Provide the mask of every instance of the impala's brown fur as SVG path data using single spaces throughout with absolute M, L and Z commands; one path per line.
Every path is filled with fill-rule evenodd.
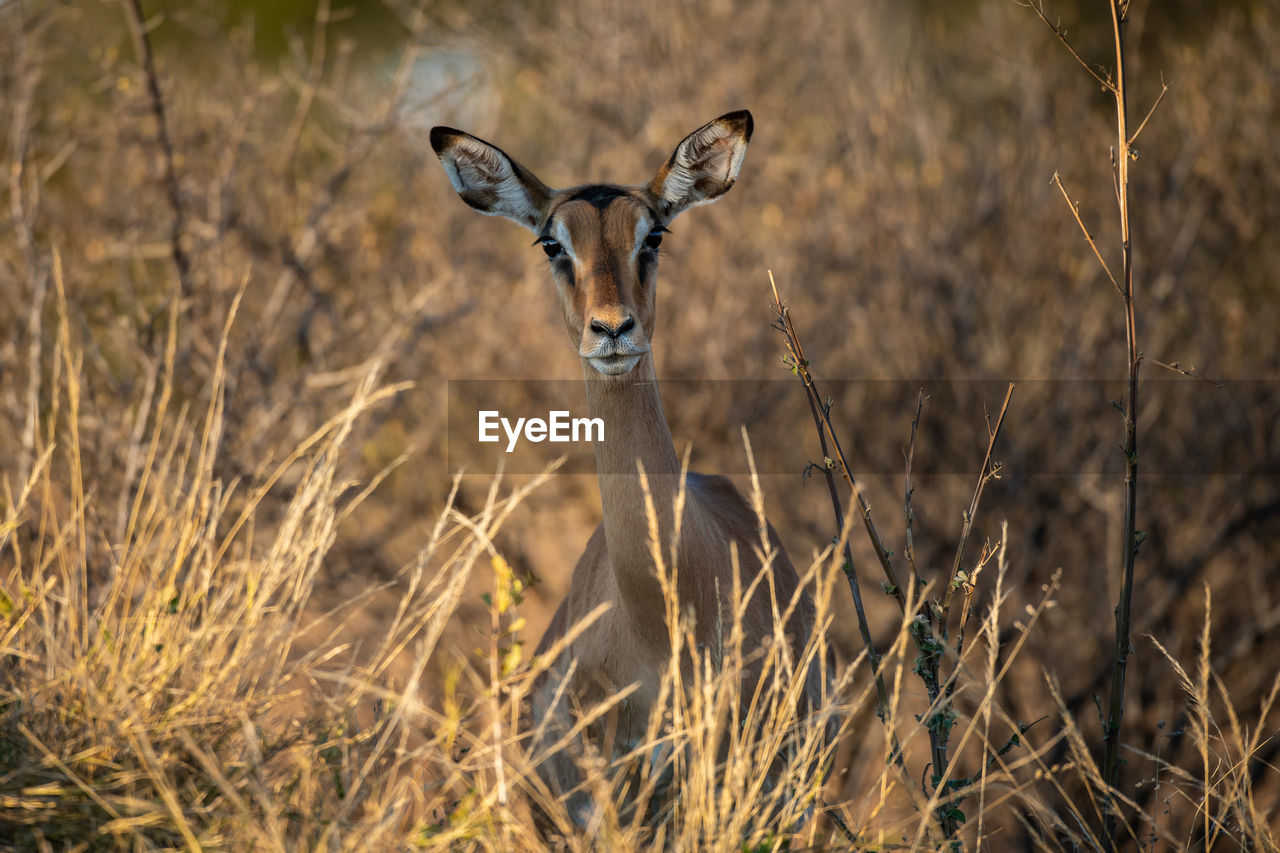
M 595 444 L 603 518 L 574 569 L 570 587 L 538 647 L 541 654 L 602 601 L 614 604 L 604 616 L 585 630 L 533 690 L 532 721 L 543 725 L 542 747 L 555 742 L 571 725 L 573 707 L 588 708 L 633 683 L 638 689 L 595 731 L 605 757 L 627 751 L 644 732 L 672 653 L 661 588 L 651 554 L 649 517 L 638 464 L 646 475 L 662 554 L 669 555 L 675 528 L 674 510 L 681 487 L 681 466 L 662 410 L 650 348 L 655 328 L 656 245 L 670 220 L 690 206 L 715 200 L 733 185 L 753 128 L 750 114 L 742 111 L 723 116 L 686 137 L 650 183 L 636 188 L 600 184 L 554 192 L 498 148 L 448 127 L 432 129 L 431 142 L 461 198 L 481 212 L 510 217 L 536 233 L 549 254 L 569 335 L 582 360 L 590 417 L 604 419 L 607 441 Z M 744 589 L 762 568 L 760 523 L 753 509 L 727 478 L 690 473 L 687 478 L 676 560 L 680 611 L 692 614 L 697 649 L 716 651 L 734 616 L 728 598 L 734 584 L 731 551 L 735 545 Z M 752 654 L 774 634 L 775 613 L 785 612 L 798 586 L 798 577 L 771 525 L 767 527 L 773 582 L 760 584 L 745 610 L 745 653 Z M 538 770 L 554 794 L 570 796 L 571 813 L 583 818 L 590 801 L 577 787 L 581 776 L 570 750 L 552 755 Z M 812 600 L 803 592 L 784 629 L 794 652 L 803 648 L 813 624 Z M 805 704 L 816 708 L 821 698 L 820 662 L 815 661 L 806 681 Z M 748 669 L 748 682 L 758 676 L 758 665 Z M 572 665 L 572 683 L 559 690 Z

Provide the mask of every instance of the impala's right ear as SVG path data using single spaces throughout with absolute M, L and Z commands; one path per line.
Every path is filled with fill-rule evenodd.
M 714 201 L 730 189 L 735 182 L 753 132 L 753 118 L 747 110 L 739 110 L 721 116 L 690 134 L 681 142 L 650 184 L 649 191 L 656 201 L 660 212 L 669 221 L 689 207 Z
M 513 160 L 499 148 L 466 133 L 452 128 L 437 126 L 430 131 L 430 142 L 454 188 L 464 202 L 482 213 L 508 217 L 538 234 L 552 193 L 536 176 Z

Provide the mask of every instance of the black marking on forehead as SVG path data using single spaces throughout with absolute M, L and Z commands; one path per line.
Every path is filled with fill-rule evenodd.
M 629 196 L 628 191 L 621 187 L 610 185 L 589 185 L 578 189 L 566 199 L 566 203 L 573 201 L 585 201 L 602 210 L 617 199 Z
M 601 212 L 618 199 L 628 199 L 644 210 L 656 227 L 664 229 L 662 225 L 663 220 L 653 208 L 633 195 L 630 189 L 614 185 L 600 184 L 583 186 L 574 190 L 551 210 L 542 228 L 540 239 L 548 235 L 551 222 L 556 218 L 561 207 L 574 201 L 586 201 Z

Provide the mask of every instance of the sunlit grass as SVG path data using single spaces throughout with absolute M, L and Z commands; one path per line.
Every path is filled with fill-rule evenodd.
M 71 846 L 212 849 L 534 849 L 542 844 L 529 818 L 535 800 L 570 848 L 760 850 L 809 847 L 942 849 L 936 794 L 929 796 L 881 749 L 880 769 L 858 768 L 853 789 L 830 736 L 888 747 L 862 658 L 835 666 L 824 705 L 806 717 L 796 709 L 808 660 L 825 660 L 839 569 L 833 545 L 803 572 L 817 604 L 816 631 L 794 660 L 781 633 L 764 649 L 745 649 L 739 618 L 722 627 L 720 648 L 698 651 L 674 601 L 674 567 L 663 568 L 673 661 L 692 654 L 693 666 L 668 666 L 655 723 L 633 753 L 608 761 L 585 740 L 579 755 L 593 809 L 585 829 L 538 781 L 520 713 L 529 685 L 551 658 L 523 659 L 520 582 L 494 542 L 498 531 L 537 483 L 505 493 L 496 479 L 479 513 L 442 512 L 417 561 L 402 570 L 399 606 L 378 637 L 355 640 L 344 631 L 368 594 L 315 619 L 308 603 L 341 521 L 378 483 L 353 483 L 340 473 L 352 425 L 396 393 L 371 374 L 345 408 L 323 423 L 258 484 L 224 483 L 212 473 L 220 450 L 222 385 L 215 386 L 202 413 L 170 409 L 168 387 L 156 395 L 142 471 L 123 542 L 110 541 L 93 507 L 116 496 L 94 492 L 79 466 L 79 352 L 68 334 L 58 338 L 56 402 L 40 433 L 37 462 L 23 483 L 6 478 L 0 637 L 0 818 L 19 849 Z M 1046 849 L 1101 848 L 1093 830 L 1105 792 L 1086 741 L 1064 709 L 1029 728 L 1008 717 L 997 701 L 1000 683 L 1059 589 L 1056 580 L 1027 613 L 1005 614 L 1008 569 L 1000 549 L 987 609 L 959 674 L 952 795 L 964 811 L 965 838 L 989 847 L 1018 822 Z M 1278 689 L 1273 688 L 1253 725 L 1242 719 L 1209 665 L 1209 600 L 1195 672 L 1167 659 L 1194 711 L 1187 731 L 1203 758 L 1198 774 L 1147 755 L 1164 808 L 1196 813 L 1191 837 L 1178 838 L 1160 808 L 1127 828 L 1136 844 L 1266 846 L 1275 842 L 1272 818 L 1253 798 L 1250 759 L 1273 733 L 1265 729 Z M 904 624 L 886 658 L 893 699 L 887 718 L 912 763 L 928 752 L 911 687 L 910 636 Z M 439 643 L 474 574 L 492 586 L 485 600 L 491 616 L 472 659 Z M 259 523 L 259 498 L 293 470 L 286 512 L 270 525 Z M 1094 798 L 1062 810 L 1052 792 L 1083 785 Z M 761 667 L 758 693 L 741 703 L 742 672 L 751 664 Z M 749 588 L 722 591 L 739 617 Z M 1049 754 L 1066 743 L 1069 760 L 1050 765 Z M 427 673 L 445 673 L 438 689 L 426 690 Z M 1014 641 L 996 641 L 1012 625 Z

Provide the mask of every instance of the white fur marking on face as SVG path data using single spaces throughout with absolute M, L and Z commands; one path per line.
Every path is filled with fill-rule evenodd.
M 634 260 L 643 245 L 643 241 L 647 238 L 653 227 L 647 215 L 641 215 L 637 221 L 635 228 L 635 235 L 631 257 Z
M 552 230 L 552 235 L 555 240 L 560 243 L 565 252 L 572 257 L 574 256 L 572 241 L 569 230 L 566 224 L 563 220 L 559 220 L 555 224 Z

